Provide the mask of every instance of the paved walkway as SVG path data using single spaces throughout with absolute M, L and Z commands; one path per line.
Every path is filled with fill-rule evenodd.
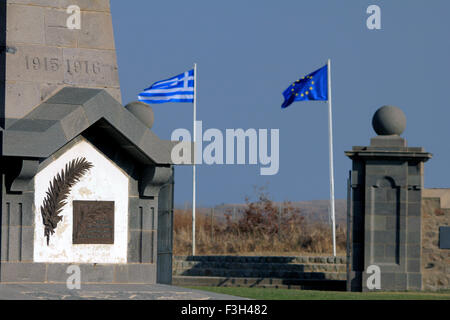
M 0 300 L 74 300 L 91 299 L 95 300 L 99 299 L 116 300 L 234 300 L 243 298 L 203 291 L 189 289 L 173 286 L 155 284 L 157 285 L 110 285 L 106 284 L 96 285 L 82 285 L 80 290 L 70 290 L 63 284 L 0 284 Z

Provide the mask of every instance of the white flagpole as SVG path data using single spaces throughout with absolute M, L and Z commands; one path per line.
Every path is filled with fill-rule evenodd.
M 331 85 L 331 61 L 332 60 L 328 59 L 327 67 L 328 75 L 328 96 L 329 132 L 329 154 L 330 176 L 330 203 L 332 219 L 332 226 L 333 248 L 333 256 L 336 257 L 336 237 L 335 214 L 335 210 L 334 187 L 334 180 L 333 157 L 333 147 L 332 124 L 332 108 Z
M 193 151 L 194 152 L 193 159 L 193 191 L 192 214 L 192 255 L 195 256 L 196 242 L 195 243 L 196 227 L 195 229 L 196 223 L 196 218 L 195 220 L 196 214 L 196 115 L 197 93 L 197 65 L 198 64 L 194 63 L 194 89 L 193 112 L 193 142 L 194 146 Z

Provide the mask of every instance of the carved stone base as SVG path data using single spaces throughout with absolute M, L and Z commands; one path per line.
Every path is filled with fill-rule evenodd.
M 74 265 L 79 266 L 81 275 L 81 284 L 120 284 L 124 283 L 141 284 L 156 284 L 156 274 L 157 268 L 155 263 L 151 264 L 143 264 L 73 264 Z M 2 262 L 0 265 L 0 282 L 5 283 L 67 283 L 67 280 L 73 273 L 66 273 L 68 268 L 71 264 L 51 263 L 42 263 Z

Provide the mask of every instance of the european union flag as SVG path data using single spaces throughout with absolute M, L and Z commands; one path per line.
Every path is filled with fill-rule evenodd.
M 286 108 L 295 101 L 320 100 L 328 101 L 328 65 L 325 66 L 313 72 L 302 78 L 297 80 L 286 89 L 283 93 L 285 100 L 282 105 L 282 108 Z

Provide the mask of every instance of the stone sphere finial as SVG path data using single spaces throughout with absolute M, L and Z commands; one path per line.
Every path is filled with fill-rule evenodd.
M 378 135 L 401 135 L 406 127 L 406 118 L 404 112 L 400 108 L 393 106 L 383 106 L 376 111 L 374 115 L 372 120 L 372 124 L 373 128 Z
M 129 111 L 149 128 L 151 129 L 153 125 L 154 121 L 154 114 L 152 109 L 150 105 L 144 103 L 139 101 L 129 103 L 124 107 Z

